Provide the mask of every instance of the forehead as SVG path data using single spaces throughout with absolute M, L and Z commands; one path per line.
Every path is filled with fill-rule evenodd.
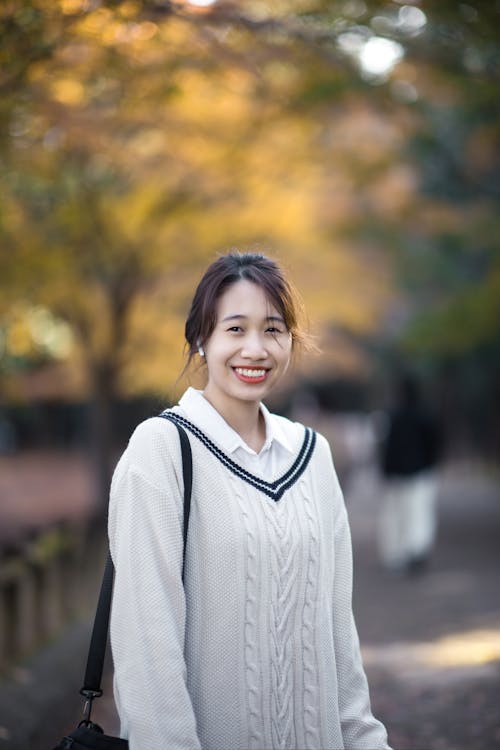
M 239 280 L 226 289 L 217 302 L 217 316 L 219 320 L 231 315 L 238 315 L 260 317 L 264 318 L 271 315 L 282 317 L 280 312 L 276 308 L 273 302 L 268 296 L 265 289 L 258 285 L 247 280 Z

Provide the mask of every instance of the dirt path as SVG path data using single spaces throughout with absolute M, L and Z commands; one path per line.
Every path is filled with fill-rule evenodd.
M 371 691 L 374 711 L 386 723 L 393 746 L 399 750 L 492 750 L 500 746 L 500 487 L 496 478 L 486 477 L 466 467 L 442 472 L 439 497 L 440 522 L 438 540 L 429 569 L 419 577 L 399 577 L 388 574 L 379 567 L 375 543 L 375 524 L 381 489 L 371 471 L 359 473 L 348 486 L 346 494 L 351 520 L 355 553 L 355 587 L 354 604 Z

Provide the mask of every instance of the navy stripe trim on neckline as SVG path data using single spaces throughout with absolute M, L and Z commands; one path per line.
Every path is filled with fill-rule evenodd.
M 279 500 L 288 489 L 296 482 L 306 469 L 313 452 L 316 440 L 316 434 L 310 427 L 305 427 L 305 433 L 303 442 L 297 457 L 292 465 L 283 476 L 273 482 L 268 482 L 247 471 L 224 453 L 206 434 L 190 421 L 178 413 L 167 410 L 162 412 L 159 416 L 182 426 L 189 430 L 193 435 L 199 439 L 212 454 L 220 460 L 222 464 L 234 474 L 275 501 Z

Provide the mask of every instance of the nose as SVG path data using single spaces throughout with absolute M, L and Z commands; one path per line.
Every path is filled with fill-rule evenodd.
M 241 356 L 244 358 L 254 360 L 265 359 L 268 355 L 267 349 L 265 345 L 265 342 L 259 333 L 251 333 L 249 332 L 244 340 L 241 351 Z

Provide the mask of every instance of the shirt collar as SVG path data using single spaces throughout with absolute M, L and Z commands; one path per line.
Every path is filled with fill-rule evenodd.
M 250 448 L 241 437 L 222 417 L 203 395 L 202 391 L 189 387 L 178 402 L 186 417 L 191 421 L 219 445 L 228 453 L 233 453 L 240 448 L 251 454 L 255 455 L 255 451 Z M 279 444 L 288 452 L 293 453 L 293 448 L 289 438 L 280 422 L 279 418 L 269 412 L 262 402 L 259 406 L 265 422 L 266 439 L 261 452 L 269 449 L 274 441 Z

